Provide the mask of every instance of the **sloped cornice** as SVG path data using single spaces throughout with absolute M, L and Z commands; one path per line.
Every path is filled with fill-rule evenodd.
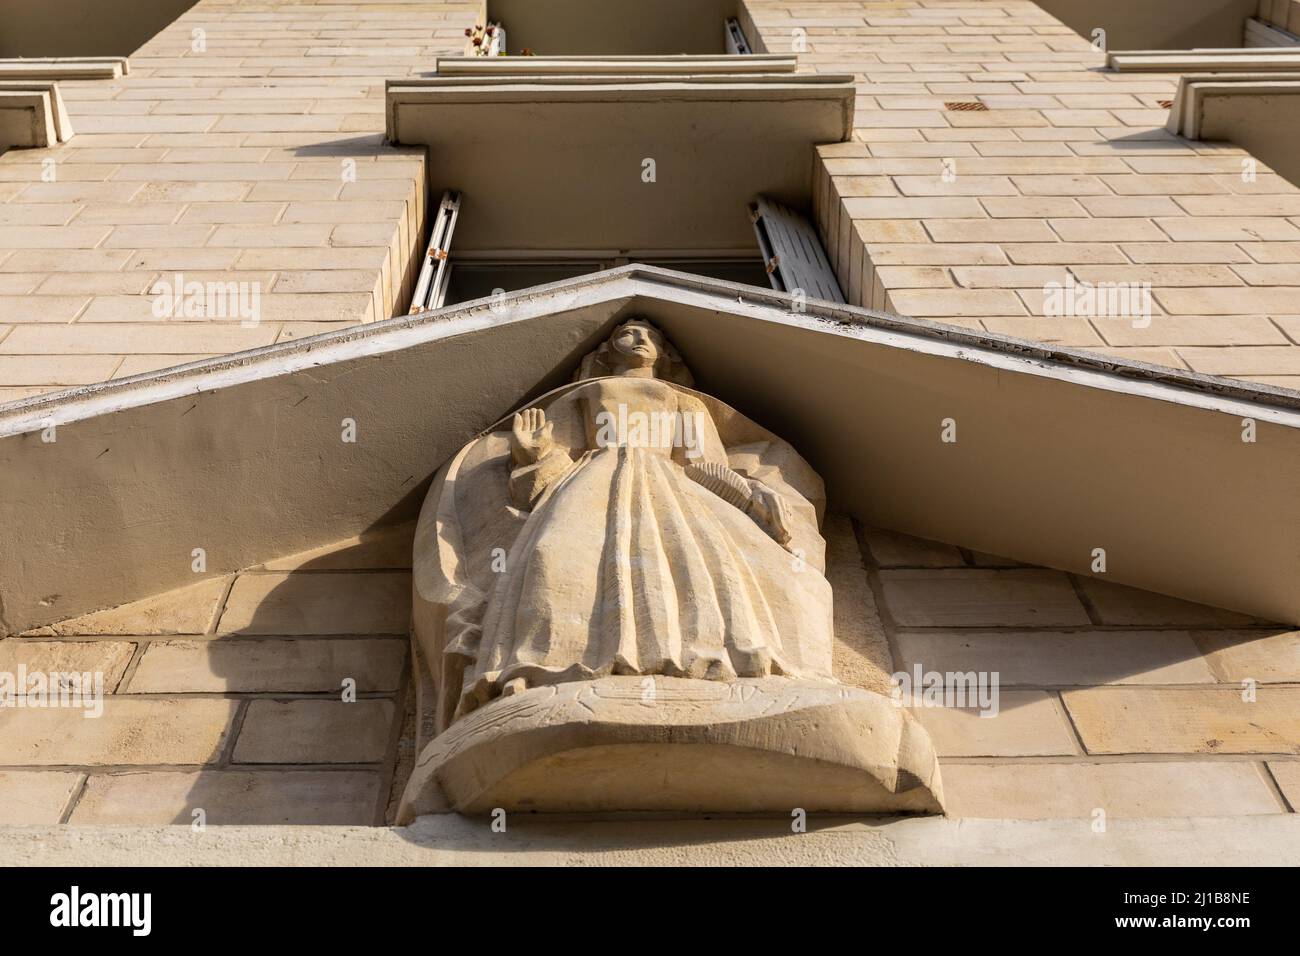
M 409 517 L 423 496 L 424 482 L 464 442 L 514 408 L 568 379 L 580 358 L 621 318 L 638 313 L 657 323 L 682 351 L 701 387 L 791 440 L 824 476 L 832 502 L 872 524 L 1043 565 L 1089 574 L 1095 548 L 1106 550 L 1109 580 L 1274 619 L 1300 621 L 1297 476 L 1300 472 L 1300 394 L 1144 365 L 830 303 L 809 302 L 803 312 L 784 294 L 642 266 L 630 266 L 520 292 L 0 406 L 0 523 L 11 532 L 0 557 L 5 626 L 15 631 L 191 583 L 191 550 L 205 548 L 208 574 L 222 573 Z M 342 420 L 356 422 L 357 443 L 340 442 Z M 940 441 L 946 419 L 955 422 L 957 442 Z M 1256 441 L 1241 441 L 1248 418 Z

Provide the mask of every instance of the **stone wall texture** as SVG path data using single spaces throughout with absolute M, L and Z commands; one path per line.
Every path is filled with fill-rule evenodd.
M 857 525 L 837 516 L 830 524 L 836 622 L 836 676 L 847 683 L 885 691 L 888 671 L 959 674 L 997 673 L 1000 700 L 996 716 L 981 716 L 978 707 L 914 707 L 937 747 L 951 816 L 1018 819 L 1199 817 L 1286 814 L 1300 806 L 1300 632 L 1224 611 Z M 355 539 L 0 642 L 0 671 L 102 671 L 109 694 L 102 718 L 86 719 L 78 709 L 0 710 L 0 823 L 191 824 L 198 809 L 210 825 L 387 823 L 414 756 L 408 641 L 410 525 L 364 540 Z M 351 680 L 356 700 L 343 700 L 344 682 Z
M 918 0 L 914 2 L 788 3 L 751 0 L 748 4 L 770 52 L 805 44 L 801 67 L 854 74 L 858 82 L 855 142 L 821 148 L 816 217 L 847 296 L 855 304 L 1162 365 L 1293 388 L 1300 386 L 1300 319 L 1294 313 L 1300 276 L 1300 190 L 1256 162 L 1252 180 L 1242 178 L 1247 152 L 1227 143 L 1189 142 L 1164 131 L 1177 75 L 1104 73 L 1105 54 L 1028 0 Z M 1043 288 L 1070 275 L 1078 282 L 1150 282 L 1153 320 L 1140 329 L 1129 319 L 1047 316 Z M 952 109 L 948 105 L 972 103 L 985 109 Z
M 404 313 L 424 230 L 424 151 L 384 145 L 384 81 L 432 70 L 437 54 L 460 53 L 478 4 L 397 0 L 271 0 L 202 0 L 130 58 L 131 74 L 114 81 L 65 81 L 60 84 L 76 134 L 67 145 L 48 150 L 11 150 L 0 157 L 0 401 L 131 375 Z M 209 316 L 155 316 L 151 291 L 159 280 L 173 284 L 178 273 L 187 282 L 255 282 L 262 295 L 258 325 Z

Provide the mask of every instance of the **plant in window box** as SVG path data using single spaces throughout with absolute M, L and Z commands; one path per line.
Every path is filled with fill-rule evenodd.
M 506 32 L 500 23 L 489 23 L 485 26 L 476 24 L 473 28 L 467 28 L 465 34 L 469 40 L 470 53 L 475 56 L 500 56 L 506 54 Z

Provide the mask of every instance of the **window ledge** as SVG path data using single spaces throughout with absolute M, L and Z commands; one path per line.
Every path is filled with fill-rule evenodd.
M 1300 47 L 1268 47 L 1249 49 L 1147 50 L 1115 51 L 1110 53 L 1107 59 L 1108 68 L 1120 72 L 1144 72 L 1177 73 L 1200 71 L 1227 72 L 1232 73 L 1286 71 L 1300 70 Z
M 1238 98 L 1243 106 L 1245 98 L 1252 98 L 1300 95 L 1300 70 L 1290 73 L 1211 74 L 1187 75 L 1182 77 L 1167 127 L 1170 132 L 1191 139 L 1237 139 L 1219 123 L 1221 118 L 1207 113 L 1206 107 L 1209 99 Z M 1243 124 L 1254 125 L 1250 117 L 1242 110 L 1237 112 Z
M 68 141 L 73 135 L 73 129 L 56 84 L 52 82 L 7 80 L 0 80 L 0 147 L 47 148 Z
M 797 209 L 810 206 L 814 147 L 851 138 L 855 92 L 851 76 L 763 73 L 684 75 L 444 76 L 388 83 L 388 137 L 395 143 L 430 147 L 430 186 L 461 191 L 466 203 L 455 241 L 460 252 L 508 247 L 559 254 L 567 250 L 640 250 L 651 255 L 685 248 L 723 252 L 754 246 L 746 208 L 756 195 L 768 195 Z
M 54 80 L 84 80 L 115 79 L 129 73 L 129 65 L 126 57 L 83 57 L 79 58 L 0 58 L 0 79 L 35 80 L 45 79 Z
M 511 75 L 516 76 L 583 75 L 613 74 L 627 77 L 634 76 L 670 74 L 674 75 L 792 73 L 796 71 L 797 59 L 794 55 L 757 54 L 744 56 L 725 55 L 715 56 L 682 55 L 666 56 L 642 56 L 478 57 L 474 56 L 440 57 L 435 64 L 438 76 L 468 75 L 481 76 Z

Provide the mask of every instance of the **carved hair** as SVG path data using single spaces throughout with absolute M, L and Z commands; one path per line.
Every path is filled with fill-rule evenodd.
M 660 354 L 653 369 L 656 378 L 687 387 L 693 386 L 693 377 L 677 350 L 655 326 L 646 319 L 633 318 L 616 327 L 606 341 L 583 359 L 574 381 L 621 374 L 623 365 L 614 351 L 612 343 L 626 327 L 635 326 L 648 330 L 657 342 Z

